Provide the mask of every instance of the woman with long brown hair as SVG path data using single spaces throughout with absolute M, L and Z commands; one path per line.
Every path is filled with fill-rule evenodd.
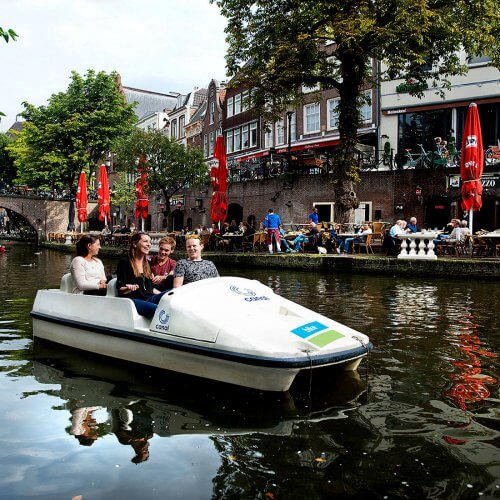
M 77 256 L 72 260 L 70 270 L 75 286 L 72 293 L 94 295 L 106 295 L 107 281 L 103 264 L 101 260 L 96 257 L 100 249 L 100 241 L 97 236 L 89 235 L 84 235 L 76 242 L 76 250 Z
M 153 317 L 157 306 L 163 294 L 154 288 L 152 272 L 147 258 L 151 247 L 151 240 L 148 234 L 141 232 L 132 234 L 128 254 L 128 256 L 119 261 L 117 269 L 117 290 L 120 297 L 130 298 L 134 303 L 139 314 L 151 318 Z

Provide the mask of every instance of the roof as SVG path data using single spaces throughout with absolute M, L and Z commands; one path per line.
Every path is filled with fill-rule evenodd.
M 189 123 L 193 123 L 203 119 L 205 115 L 207 108 L 207 101 L 205 100 L 199 107 L 191 118 L 189 122 Z
M 166 94 L 128 87 L 123 86 L 123 90 L 126 101 L 130 104 L 137 102 L 134 111 L 139 120 L 153 113 L 162 111 L 166 109 L 172 109 L 176 106 L 177 98 L 180 94 L 175 92 L 170 92 Z
M 208 89 L 204 88 L 200 89 L 198 89 L 194 92 L 193 99 L 193 107 L 197 107 L 201 105 L 202 103 L 206 102 L 208 94 Z

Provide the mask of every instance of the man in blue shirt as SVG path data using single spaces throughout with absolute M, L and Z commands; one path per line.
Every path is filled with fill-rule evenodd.
M 280 217 L 270 208 L 264 220 L 263 224 L 263 228 L 267 230 L 267 242 L 269 253 L 273 254 L 273 248 L 272 239 L 274 235 L 276 243 L 277 253 L 281 253 L 281 245 L 279 232 L 279 228 L 282 223 Z
M 312 211 L 309 215 L 308 217 L 310 222 L 312 221 L 313 222 L 316 224 L 318 224 L 319 220 L 318 213 L 318 208 L 316 207 L 314 207 Z
M 420 229 L 418 225 L 417 226 L 417 221 L 416 217 L 411 217 L 409 223 L 408 222 L 406 227 L 408 231 L 409 228 L 409 232 L 413 233 L 420 232 Z

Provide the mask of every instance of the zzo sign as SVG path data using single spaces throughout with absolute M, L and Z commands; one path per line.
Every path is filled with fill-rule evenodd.
M 496 174 L 490 175 L 487 174 L 482 176 L 481 181 L 483 188 L 496 188 L 500 186 L 500 175 Z M 459 175 L 452 175 L 454 176 L 449 176 L 448 181 L 448 186 L 451 188 L 460 188 L 461 180 Z

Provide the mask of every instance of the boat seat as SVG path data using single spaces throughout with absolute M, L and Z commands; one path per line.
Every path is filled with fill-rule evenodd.
M 107 291 L 106 296 L 117 296 L 117 278 L 112 278 L 107 284 Z
M 71 273 L 65 273 L 61 279 L 60 287 L 60 291 L 68 293 L 73 293 L 74 287 L 74 282 Z

